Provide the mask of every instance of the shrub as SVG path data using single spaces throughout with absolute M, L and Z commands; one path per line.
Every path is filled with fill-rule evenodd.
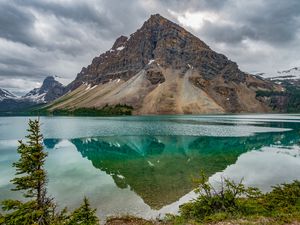
M 300 182 L 298 181 L 294 181 L 293 183 L 287 184 L 283 184 L 273 187 L 273 190 L 265 195 L 265 199 L 264 204 L 266 208 L 270 211 L 274 211 L 274 210 L 283 212 L 287 212 L 300 211 Z
M 194 180 L 200 186 L 195 190 L 199 195 L 197 199 L 189 203 L 182 205 L 180 209 L 180 212 L 183 217 L 201 220 L 208 216 L 218 213 L 226 212 L 227 213 L 232 214 L 239 211 L 246 211 L 246 205 L 242 199 L 247 197 L 248 199 L 260 197 L 261 193 L 258 189 L 250 187 L 251 188 L 246 188 L 242 182 L 236 183 L 234 181 L 224 178 L 221 179 L 220 188 L 219 186 L 218 191 L 212 184 L 208 183 L 208 178 L 202 172 L 200 178 Z

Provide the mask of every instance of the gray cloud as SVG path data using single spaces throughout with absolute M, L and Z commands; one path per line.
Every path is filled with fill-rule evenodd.
M 206 21 L 205 25 L 198 32 L 202 37 L 202 35 L 209 39 L 214 41 L 232 44 L 236 44 L 246 39 L 250 39 L 260 41 L 264 41 L 273 45 L 290 43 L 296 38 L 299 33 L 300 25 L 300 1 L 294 0 L 288 0 L 284 1 L 278 0 L 268 0 L 264 1 L 256 0 L 251 1 L 239 0 L 241 1 L 233 0 L 228 0 L 226 5 L 222 5 L 221 11 L 219 8 L 199 7 L 199 9 L 193 9 L 196 11 L 206 10 L 217 13 L 220 17 L 221 20 L 212 22 Z
M 111 23 L 105 12 L 106 11 L 102 12 L 96 8 L 94 4 L 86 4 L 83 2 L 69 1 L 71 2 L 54 2 L 48 1 L 30 0 L 26 1 L 20 0 L 14 0 L 19 5 L 28 7 L 33 8 L 40 11 L 44 13 L 52 14 L 58 17 L 70 19 L 78 21 L 85 23 L 93 23 L 97 24 L 102 27 L 108 26 L 109 27 Z
M 34 41 L 32 36 L 30 33 L 34 20 L 34 18 L 32 14 L 23 11 L 13 4 L 10 4 L 3 2 L 0 5 L 0 37 L 5 38 L 12 41 L 19 42 L 29 45 L 33 44 Z
M 34 85 L 48 75 L 58 75 L 68 82 L 75 78 L 81 67 L 88 65 L 94 57 L 109 49 L 117 37 L 121 35 L 128 35 L 136 31 L 151 14 L 158 13 L 180 24 L 179 15 L 186 15 L 186 13 L 212 13 L 218 16 L 218 20 L 211 20 L 204 18 L 203 24 L 198 30 L 185 24 L 187 29 L 206 42 L 214 49 L 226 55 L 238 63 L 243 70 L 250 71 L 270 71 L 276 69 L 286 68 L 300 64 L 300 0 L 267 0 L 263 1 L 259 0 L 248 1 L 244 0 L 118 0 L 76 0 L 72 1 L 36 0 L 1 0 L 0 5 L 0 77 L 2 86 L 13 87 L 13 81 L 19 79 L 15 88 L 20 88 L 22 78 L 27 86 Z
M 241 42 L 246 39 L 250 38 L 251 39 L 256 39 L 256 34 L 254 30 L 249 27 L 245 26 L 235 26 L 227 24 L 223 25 L 215 24 L 212 23 L 207 21 L 201 30 L 201 32 L 206 34 L 210 40 L 212 40 L 216 42 L 221 42 L 231 44 L 235 44 Z
M 162 1 L 156 0 L 158 3 L 169 9 L 177 11 L 184 11 L 188 10 L 193 12 L 196 11 L 216 10 L 220 10 L 221 9 L 225 6 L 228 1 L 229 0 L 188 0 L 184 1 L 180 0 L 166 0 Z

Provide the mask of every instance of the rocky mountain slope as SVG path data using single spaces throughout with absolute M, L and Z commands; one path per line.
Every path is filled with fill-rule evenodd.
M 212 113 L 241 112 L 268 112 L 272 109 L 261 99 L 256 99 L 256 91 L 261 90 L 268 91 L 281 90 L 280 86 L 256 76 L 249 75 L 239 70 L 237 64 L 229 60 L 226 56 L 216 53 L 202 41 L 178 25 L 157 14 L 152 16 L 139 29 L 128 38 L 124 36 L 118 38 L 110 50 L 93 59 L 92 63 L 88 66 L 83 68 L 74 81 L 67 86 L 69 93 L 48 106 L 48 110 L 52 111 L 59 110 L 67 110 L 71 111 L 80 108 L 93 108 L 100 109 L 108 105 L 113 106 L 119 104 L 131 106 L 134 114 L 189 114 Z
M 13 99 L 17 98 L 17 96 L 5 89 L 0 88 L 0 101 L 4 100 L 5 99 Z
M 4 89 L 0 89 L 0 112 L 11 112 L 24 111 L 38 105 L 49 103 L 66 93 L 67 89 L 52 76 L 49 76 L 44 79 L 42 86 L 40 88 L 36 88 L 32 90 L 23 96 L 19 97 Z

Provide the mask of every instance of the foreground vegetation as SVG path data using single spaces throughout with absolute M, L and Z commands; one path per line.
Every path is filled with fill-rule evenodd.
M 196 191 L 198 195 L 197 199 L 181 206 L 179 215 L 167 215 L 164 219 L 160 219 L 149 221 L 142 219 L 129 216 L 107 219 L 106 225 L 143 224 L 157 224 L 161 225 L 182 224 L 224 224 L 224 220 L 228 224 L 300 224 L 300 182 L 298 181 L 288 184 L 284 184 L 276 186 L 268 193 L 263 194 L 257 188 L 249 187 L 245 187 L 242 182 L 236 183 L 229 179 L 223 178 L 217 187 L 209 183 L 205 174 L 201 173 L 199 178 L 195 179 L 198 187 Z M 20 154 L 19 160 L 12 165 L 16 168 L 16 176 L 11 181 L 16 187 L 12 191 L 21 191 L 24 197 L 22 201 L 9 199 L 2 202 L 2 209 L 4 213 L 0 215 L 0 225 L 73 225 L 77 224 L 88 225 L 94 225 L 99 224 L 99 220 L 96 215 L 96 209 L 92 209 L 87 198 L 84 197 L 83 203 L 76 210 L 69 212 L 66 208 L 59 211 L 54 199 L 49 197 L 47 193 L 47 174 L 44 168 L 47 153 L 43 150 L 42 139 L 39 120 L 30 120 L 27 139 L 27 142 L 19 141 L 18 153 Z
M 40 131 L 40 125 L 39 120 L 30 120 L 27 138 L 27 142 L 19 141 L 18 153 L 20 154 L 19 160 L 12 165 L 16 168 L 16 177 L 10 181 L 15 185 L 14 191 L 21 191 L 23 195 L 24 201 L 9 199 L 2 202 L 2 210 L 5 212 L 4 215 L 0 214 L 0 224 L 7 225 L 71 225 L 75 224 L 90 225 L 98 224 L 98 219 L 95 214 L 96 210 L 91 208 L 88 199 L 84 198 L 82 205 L 77 209 L 72 212 L 68 212 L 66 208 L 61 211 L 56 210 L 57 206 L 53 198 L 50 198 L 47 194 L 47 174 L 44 168 L 44 164 L 47 156 L 47 154 L 43 149 L 42 141 L 43 137 Z
M 201 174 L 200 178 L 196 180 L 199 186 L 196 190 L 199 195 L 197 199 L 191 202 L 185 204 L 180 207 L 180 214 L 175 216 L 170 215 L 166 218 L 174 224 L 191 224 L 214 223 L 222 221 L 236 221 L 232 224 L 282 224 L 296 222 L 300 222 L 300 181 L 294 181 L 294 183 L 278 185 L 273 188 L 271 192 L 263 194 L 257 188 L 249 187 L 245 187 L 241 180 L 241 183 L 236 183 L 229 179 L 223 178 L 218 189 L 214 188 L 212 184 L 208 183 L 208 178 L 203 174 Z

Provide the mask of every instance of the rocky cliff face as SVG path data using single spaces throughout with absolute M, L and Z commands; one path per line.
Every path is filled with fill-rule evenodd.
M 150 19 L 145 22 L 143 26 L 128 38 L 123 36 L 118 38 L 111 49 L 98 57 L 94 58 L 91 65 L 86 68 L 84 67 L 75 80 L 70 86 L 75 86 L 84 82 L 94 84 L 103 83 L 116 78 L 127 79 L 134 75 L 147 66 L 149 62 L 155 60 L 161 67 L 171 67 L 175 69 L 185 69 L 188 64 L 195 67 L 204 73 L 207 78 L 211 78 L 215 75 L 217 70 L 224 68 L 227 64 L 231 64 L 232 67 L 236 67 L 236 64 L 229 62 L 225 56 L 215 53 L 203 42 L 176 24 L 158 15 L 152 15 Z
M 256 90 L 272 90 L 281 88 L 271 82 L 246 74 L 239 70 L 237 64 L 229 60 L 226 56 L 216 53 L 202 41 L 178 25 L 157 14 L 152 16 L 139 29 L 128 38 L 124 36 L 119 37 L 110 50 L 93 59 L 92 63 L 88 66 L 83 68 L 74 81 L 66 87 L 72 92 L 50 106 L 50 110 L 61 109 L 88 108 L 101 108 L 105 105 L 127 104 L 133 107 L 136 114 L 212 113 L 237 112 L 267 112 L 271 110 L 263 101 L 256 98 Z

